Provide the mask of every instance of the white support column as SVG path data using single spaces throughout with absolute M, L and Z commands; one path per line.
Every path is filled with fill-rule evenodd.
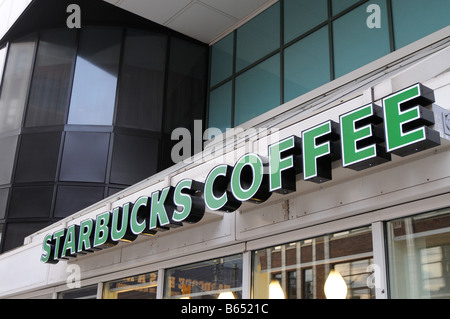
M 165 277 L 164 269 L 160 269 L 158 270 L 157 289 L 156 298 L 159 299 L 163 299 L 164 295 L 164 275 Z
M 386 250 L 385 243 L 384 226 L 383 222 L 376 222 L 372 224 L 372 235 L 373 247 L 374 265 L 369 266 L 375 273 L 371 276 L 375 276 L 375 289 L 376 299 L 388 299 L 387 268 Z
M 252 274 L 252 264 L 251 255 L 252 255 L 250 251 L 247 251 L 243 253 L 243 266 L 242 287 L 242 299 L 250 299 L 251 297 Z

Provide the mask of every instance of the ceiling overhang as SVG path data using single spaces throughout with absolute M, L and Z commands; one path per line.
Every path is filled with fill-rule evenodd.
M 191 37 L 205 43 L 209 44 L 213 43 L 234 29 L 279 0 L 103 0 L 109 3 L 145 18 Z

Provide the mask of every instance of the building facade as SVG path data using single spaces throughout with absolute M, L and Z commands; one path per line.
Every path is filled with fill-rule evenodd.
M 214 7 L 211 1 L 186 1 L 186 6 L 163 26 L 101 1 L 80 2 L 82 28 L 68 29 L 66 9 L 72 2 L 32 1 L 0 42 L 1 93 L 0 98 L 0 167 L 0 224 L 2 235 L 0 262 L 0 298 L 99 298 L 110 299 L 141 298 L 256 298 L 315 299 L 340 297 L 358 299 L 415 298 L 450 298 L 450 36 L 449 1 L 382 0 L 262 1 L 245 17 L 208 39 L 186 27 L 186 35 L 177 23 L 194 9 Z M 200 29 L 208 28 L 208 18 L 198 22 Z M 133 11 L 130 1 L 116 4 Z M 217 5 L 213 12 L 229 12 Z

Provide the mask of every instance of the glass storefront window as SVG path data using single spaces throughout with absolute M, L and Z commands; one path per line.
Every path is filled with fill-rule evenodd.
M 220 258 L 183 266 L 166 270 L 165 275 L 165 281 L 164 298 L 173 299 L 214 299 L 227 297 L 238 299 L 242 299 L 242 271 L 243 259 L 241 254 L 232 256 Z
M 370 299 L 375 298 L 375 291 L 368 283 L 372 272 L 373 256 L 371 227 L 365 227 L 346 231 L 259 250 L 253 253 L 253 298 L 258 299 L 322 299 L 333 297 L 331 293 L 338 293 L 337 297 L 352 299 Z
M 416 216 L 395 220 L 387 223 L 389 259 L 389 270 L 391 298 L 432 298 L 450 298 L 450 208 L 442 211 L 428 213 Z
M 153 272 L 145 274 L 129 277 L 109 282 L 104 285 L 102 299 L 156 299 L 158 274 L 157 272 Z
M 97 297 L 97 285 L 93 285 L 91 286 L 85 287 L 71 290 L 59 293 L 58 295 L 58 299 L 96 299 Z

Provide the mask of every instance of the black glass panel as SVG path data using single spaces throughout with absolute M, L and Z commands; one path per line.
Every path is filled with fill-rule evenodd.
M 136 136 L 116 134 L 114 138 L 114 144 L 111 174 L 111 183 L 131 185 L 151 176 L 156 173 L 157 167 L 158 150 L 159 144 L 157 139 Z
M 126 36 L 119 92 L 119 101 L 117 115 L 117 125 L 127 127 L 157 131 L 161 131 L 162 113 L 162 108 L 164 88 L 164 74 L 166 50 L 166 37 L 159 35 L 134 31 L 129 31 Z
M 92 205 L 99 201 L 103 199 L 104 191 L 104 187 L 89 187 L 67 186 L 59 186 L 57 193 L 55 209 L 55 217 L 66 217 Z
M 104 182 L 105 178 L 109 145 L 109 133 L 88 133 L 68 132 L 66 135 L 61 167 L 60 180 L 65 181 L 101 182 Z
M 194 119 L 200 120 L 204 119 L 206 96 L 207 48 L 176 38 L 171 39 L 170 57 L 167 90 L 167 102 L 165 107 L 164 132 L 170 134 L 176 128 L 181 127 L 186 128 L 193 132 Z
M 6 189 L 0 189 L 0 219 L 4 219 L 6 215 L 7 202 L 9 193 L 9 188 L 4 188 Z
M 15 176 L 15 182 L 21 182 L 54 181 L 56 172 L 59 150 L 60 149 L 61 133 L 43 133 L 39 134 L 22 135 L 20 148 Z
M 117 78 L 121 45 L 122 29 L 112 28 L 82 28 L 79 52 L 76 62 L 76 66 L 68 122 L 70 124 L 103 125 L 112 125 L 113 114 L 116 96 Z
M 34 38 L 30 38 L 10 44 L 8 55 L 4 72 L 3 81 L 1 89 L 0 102 L 0 132 L 6 132 L 16 130 L 20 128 L 22 124 L 23 114 L 32 68 L 35 46 Z
M 7 184 L 11 183 L 11 178 L 16 152 L 18 136 L 11 136 L 11 137 L 1 138 L 0 141 L 0 185 Z
M 12 190 L 9 212 L 8 218 L 20 218 L 43 217 L 50 217 L 53 192 L 53 186 L 38 186 L 34 187 L 17 187 Z
M 56 125 L 65 123 L 65 114 L 68 102 L 68 97 L 72 68 L 76 51 L 76 31 L 67 29 L 43 32 L 40 38 L 34 70 L 26 119 L 26 126 L 30 127 L 35 126 Z
M 25 238 L 35 232 L 49 225 L 48 223 L 9 223 L 6 228 L 6 231 L 4 235 L 4 243 L 3 252 L 22 246 Z

